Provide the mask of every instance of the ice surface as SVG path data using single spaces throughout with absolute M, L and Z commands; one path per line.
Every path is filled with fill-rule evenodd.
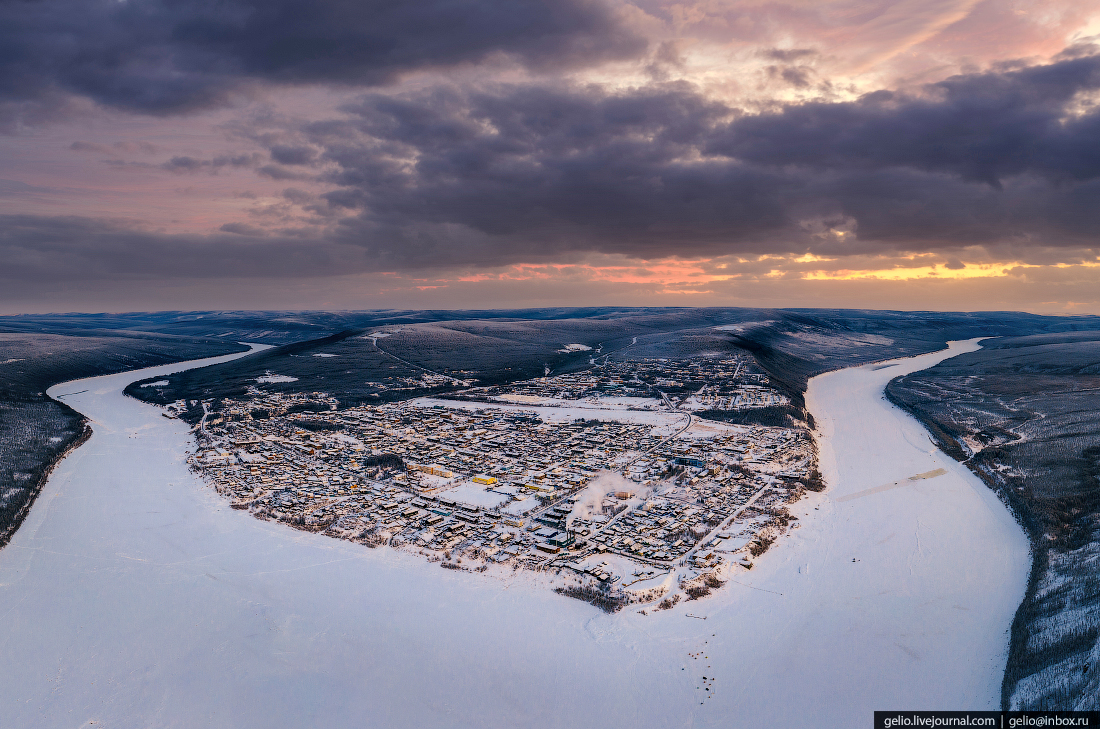
M 807 399 L 822 430 L 822 464 L 831 489 L 796 504 L 801 526 L 712 596 L 644 616 L 630 608 L 613 615 L 552 592 L 534 577 L 443 570 L 418 556 L 303 533 L 234 510 L 186 469 L 187 425 L 120 393 L 126 382 L 183 369 L 180 365 L 68 383 L 50 391 L 73 394 L 65 400 L 93 418 L 94 437 L 58 466 L 21 529 L 0 556 L 0 722 L 11 727 L 73 727 L 93 722 L 112 727 L 690 727 L 766 727 L 785 726 L 856 727 L 869 725 L 873 709 L 996 707 L 1010 620 L 1023 592 L 1029 563 L 1026 540 L 1005 509 L 972 474 L 933 448 L 919 425 L 880 398 L 886 378 L 933 364 L 946 355 L 930 353 L 880 373 L 863 367 L 813 379 Z M 839 504 L 833 499 L 941 467 L 948 474 Z

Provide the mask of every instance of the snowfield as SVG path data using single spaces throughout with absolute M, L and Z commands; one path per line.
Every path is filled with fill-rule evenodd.
M 409 401 L 410 405 L 423 408 L 430 408 L 436 405 L 452 409 L 481 410 L 489 409 L 537 414 L 544 422 L 567 423 L 579 419 L 599 420 L 643 424 L 658 426 L 678 423 L 682 425 L 686 422 L 686 414 L 681 412 L 632 410 L 620 405 L 603 407 L 597 404 L 583 401 L 573 401 L 559 400 L 562 406 L 533 404 L 515 405 L 504 402 L 489 403 L 426 397 L 422 397 Z
M 277 383 L 288 383 L 298 381 L 297 377 L 269 373 L 255 379 L 256 382 L 261 384 L 270 383 L 272 384 Z
M 94 437 L 57 467 L 26 521 L 0 556 L 0 698 L 4 727 L 72 727 L 94 723 L 112 727 L 577 727 L 775 727 L 809 719 L 816 727 L 868 727 L 873 709 L 994 708 L 998 701 L 1009 624 L 1024 589 L 1029 564 L 1026 539 L 1001 503 L 964 468 L 934 449 L 920 425 L 880 398 L 887 380 L 978 345 L 956 342 L 948 353 L 927 354 L 884 369 L 857 368 L 813 379 L 807 399 L 820 427 L 822 463 L 830 488 L 795 505 L 800 526 L 713 596 L 643 616 L 631 609 L 609 616 L 582 602 L 553 594 L 541 579 L 492 568 L 483 574 L 446 570 L 410 554 L 303 533 L 235 511 L 186 469 L 183 456 L 190 443 L 186 425 L 121 394 L 126 383 L 187 368 L 182 364 L 67 383 L 49 391 L 93 419 Z M 942 468 L 944 475 L 907 480 Z

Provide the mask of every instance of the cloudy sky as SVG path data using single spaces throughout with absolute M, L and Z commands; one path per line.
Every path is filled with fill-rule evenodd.
M 787 2 L 622 0 L 0 0 L 0 313 L 199 308 L 442 308 L 562 305 L 714 305 L 1100 312 L 1100 0 L 791 0 Z

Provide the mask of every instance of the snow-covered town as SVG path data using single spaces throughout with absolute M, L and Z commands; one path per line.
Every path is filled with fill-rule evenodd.
M 700 418 L 692 413 L 723 399 L 726 407 L 757 407 L 783 401 L 758 372 L 737 380 L 743 363 L 627 363 L 583 373 L 541 378 L 505 388 L 472 388 L 452 398 L 429 398 L 339 409 L 324 393 L 271 393 L 258 381 L 248 400 L 202 404 L 209 412 L 195 428 L 197 445 L 189 461 L 237 508 L 299 528 L 366 544 L 411 550 L 452 569 L 483 571 L 494 565 L 563 576 L 558 589 L 613 611 L 629 603 L 656 603 L 657 608 L 705 594 L 736 570 L 746 570 L 778 537 L 798 523 L 785 508 L 809 489 L 820 488 L 813 443 L 806 428 L 733 424 Z M 686 395 L 653 397 L 645 382 L 682 388 L 684 379 L 697 384 L 705 375 L 706 381 Z

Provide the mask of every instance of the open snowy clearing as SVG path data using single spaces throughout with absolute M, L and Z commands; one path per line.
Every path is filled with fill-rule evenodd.
M 647 411 L 631 410 L 624 407 L 600 407 L 594 404 L 588 405 L 583 401 L 558 401 L 565 404 L 561 406 L 530 404 L 514 405 L 503 402 L 486 403 L 426 397 L 422 397 L 408 402 L 413 406 L 425 408 L 437 406 L 453 409 L 478 410 L 496 410 L 535 413 L 544 421 L 559 423 L 583 419 L 655 425 L 663 425 L 686 421 L 686 414 L 666 411 Z
M 636 409 L 647 410 L 659 410 L 665 407 L 663 401 L 653 398 L 629 397 L 624 396 L 612 397 L 591 397 L 581 400 L 523 394 L 506 393 L 499 395 L 491 396 L 493 400 L 504 403 L 516 403 L 530 405 L 553 407 L 578 407 L 587 409 L 618 410 Z
M 444 496 L 464 504 L 484 508 L 496 508 L 509 501 L 511 497 L 507 495 L 488 490 L 486 486 L 468 481 L 464 481 L 455 487 L 442 492 Z
M 930 366 L 949 354 L 937 353 L 906 360 L 885 371 L 865 366 L 813 379 L 807 399 L 821 428 L 822 463 L 830 488 L 795 505 L 801 526 L 715 595 L 644 616 L 629 609 L 609 617 L 587 604 L 554 594 L 535 578 L 447 571 L 411 555 L 296 531 L 234 510 L 185 468 L 186 425 L 121 394 L 125 383 L 186 368 L 182 364 L 58 385 L 49 392 L 93 418 L 94 437 L 58 466 L 23 526 L 0 556 L 0 696 L 5 726 L 69 727 L 96 722 L 113 727 L 499 726 L 770 727 L 808 720 L 821 727 L 867 726 L 874 709 L 995 707 L 1011 618 L 1024 589 L 1028 563 L 1026 539 L 1002 505 L 967 470 L 934 449 L 921 426 L 881 399 L 882 386 L 893 376 Z M 976 344 L 952 344 L 951 355 Z M 944 474 L 912 480 L 942 467 Z
M 256 378 L 256 382 L 261 384 L 270 383 L 286 383 L 298 381 L 297 377 L 275 374 L 268 373 L 266 375 Z

